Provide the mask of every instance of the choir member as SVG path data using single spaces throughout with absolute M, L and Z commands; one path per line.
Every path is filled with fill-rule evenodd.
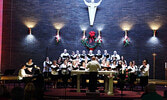
M 135 75 L 136 67 L 134 66 L 132 61 L 130 61 L 129 64 L 128 68 L 129 74 L 130 79 L 129 77 L 130 81 L 129 82 L 130 84 L 130 90 L 133 90 L 134 84 L 134 83 L 136 79 Z
M 18 77 L 19 80 L 22 80 L 27 77 L 32 77 L 32 75 L 28 74 L 27 75 L 25 71 L 26 67 L 25 65 L 22 65 L 22 68 L 19 70 Z
M 75 62 L 76 60 L 76 64 L 79 65 L 81 64 L 81 60 L 79 56 L 77 56 Z
M 61 53 L 61 57 L 64 61 L 66 58 L 69 58 L 69 53 L 67 53 L 67 48 L 66 50 L 65 48 L 63 53 Z
M 81 70 L 85 70 L 87 65 L 86 62 L 82 62 L 82 64 L 79 69 Z
M 101 70 L 104 71 L 106 66 L 108 65 L 106 65 L 106 61 L 107 60 L 103 59 L 101 65 Z
M 63 81 L 63 85 L 66 87 L 68 83 L 67 82 L 70 77 L 71 65 L 70 63 L 69 65 L 68 59 L 65 59 L 63 63 L 64 64 L 61 64 L 59 68 L 61 72 L 61 76 Z
M 111 59 L 112 61 L 115 57 L 116 60 L 120 60 L 120 57 L 117 53 L 117 51 L 115 51 L 114 51 L 112 56 L 111 54 Z
M 62 59 L 63 58 L 59 57 L 57 63 L 59 66 L 62 64 Z
M 117 61 L 115 59 L 112 63 L 111 68 L 114 70 L 117 66 Z
M 51 73 L 52 77 L 51 78 L 53 82 L 53 88 L 57 88 L 58 75 L 59 69 L 59 65 L 58 65 L 56 60 L 54 60 L 52 65 L 51 66 L 51 71 L 52 69 Z
M 102 58 L 104 59 L 105 58 L 108 60 L 110 60 L 110 54 L 106 51 L 108 50 L 104 50 L 104 53 Z
M 74 51 L 72 51 L 71 57 L 70 55 L 71 60 L 75 60 L 76 59 L 76 55 Z
M 116 69 L 122 73 L 120 74 L 124 74 L 124 68 L 126 67 L 122 67 L 122 61 L 118 61 L 118 65 L 117 65 Z
M 137 73 L 138 69 L 138 68 L 135 61 L 133 59 L 132 64 L 133 62 L 133 67 L 134 67 L 137 69 L 135 70 Z
M 32 62 L 32 58 L 31 60 L 30 58 L 26 64 L 26 68 L 25 72 L 28 74 L 33 74 L 33 68 L 37 68 L 37 66 Z
M 120 56 L 122 57 L 120 59 L 123 63 L 124 61 L 127 66 L 127 62 L 124 58 L 124 56 Z
M 73 61 L 72 62 L 72 69 L 75 70 L 79 69 L 79 66 L 76 60 L 75 60 Z
M 68 70 L 68 71 L 71 70 L 71 63 L 69 63 L 67 59 L 66 60 L 64 60 L 63 64 L 60 65 L 60 67 L 59 66 L 60 70 L 65 69 Z M 68 74 L 68 73 L 64 73 L 64 74 Z M 62 73 L 63 74 L 63 73 Z
M 74 74 L 71 76 L 72 80 L 72 86 L 73 88 L 76 87 L 77 80 L 77 76 L 78 75 Z M 79 68 L 78 64 L 75 59 L 72 63 L 72 70 L 78 70 Z M 77 57 L 78 57 L 78 56 L 77 55 Z
M 122 62 L 122 70 L 126 70 L 127 68 L 127 64 L 123 61 L 119 61 Z
M 101 52 L 102 51 L 98 50 L 96 56 L 95 54 L 97 61 L 98 59 L 98 63 L 99 61 L 101 64 L 102 56 Z
M 87 55 L 88 59 L 91 60 L 91 59 L 94 55 L 92 50 L 91 49 Z
M 128 68 L 129 72 L 129 73 L 133 73 L 133 75 L 136 71 L 136 66 L 134 66 L 132 61 L 130 61 L 129 64 Z
M 82 54 L 80 54 L 81 61 L 84 62 L 85 60 L 86 57 L 87 59 L 86 51 L 84 50 L 83 49 Z
M 80 55 L 79 50 L 76 50 L 76 54 L 74 54 L 80 58 Z
M 111 68 L 110 61 L 107 61 L 106 64 L 107 69 L 105 70 L 111 70 Z
M 142 87 L 142 91 L 144 86 L 145 87 L 148 83 L 149 69 L 150 66 L 149 65 L 147 62 L 147 60 L 143 60 L 143 62 L 141 66 L 140 67 L 141 75 L 140 79 L 140 83 Z
M 82 85 L 82 88 L 86 88 L 86 83 L 87 75 L 83 74 L 82 76 L 81 74 L 82 83 L 81 81 Z M 86 62 L 82 62 L 82 64 L 79 69 L 82 70 L 86 70 L 87 64 Z
M 45 77 L 48 77 L 50 75 L 52 62 L 49 60 L 49 57 L 46 57 L 46 59 L 43 63 L 43 72 Z

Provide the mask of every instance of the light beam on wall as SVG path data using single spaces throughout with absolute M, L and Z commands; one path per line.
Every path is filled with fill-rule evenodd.
M 32 44 L 36 42 L 37 41 L 34 35 L 30 34 L 26 36 L 25 41 L 26 44 Z
M 101 25 L 97 25 L 96 27 L 98 31 L 102 31 L 104 28 L 104 24 L 99 24 Z
M 82 31 L 86 31 L 88 27 L 87 25 L 80 25 L 80 27 Z
M 28 28 L 34 28 L 36 26 L 37 22 L 37 20 L 27 19 L 26 20 L 25 18 L 24 23 Z
M 132 29 L 133 25 L 133 23 L 128 22 L 124 22 L 122 23 L 121 23 L 120 27 L 121 27 L 123 31 L 130 31 L 128 30 Z
M 55 29 L 59 29 L 59 30 L 63 28 L 65 25 L 64 23 L 59 23 L 55 22 L 57 23 L 53 23 L 53 25 Z
M 149 45 L 150 44 L 155 45 L 159 44 L 159 39 L 157 37 L 153 36 L 148 40 Z
M 153 30 L 157 30 L 163 25 L 159 22 L 150 22 L 148 23 L 150 28 Z

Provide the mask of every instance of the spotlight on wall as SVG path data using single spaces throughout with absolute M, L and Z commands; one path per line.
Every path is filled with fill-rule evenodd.
M 53 23 L 53 27 L 54 25 L 55 29 L 59 29 L 59 30 L 63 28 L 65 24 L 63 23 Z
M 104 28 L 104 24 L 99 24 L 101 25 L 97 25 L 96 28 L 98 31 L 102 31 Z
M 157 30 L 162 26 L 160 22 L 149 22 L 148 24 L 152 30 Z
M 121 30 L 128 31 L 132 28 L 133 25 L 134 24 L 126 21 L 122 23 L 121 23 L 120 27 L 123 29 Z
M 81 30 L 87 30 L 88 26 L 87 28 L 87 25 L 80 25 Z

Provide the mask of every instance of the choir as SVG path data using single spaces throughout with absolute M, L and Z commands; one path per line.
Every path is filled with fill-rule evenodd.
M 142 86 L 144 86 L 148 83 L 149 69 L 149 65 L 147 62 L 147 60 L 144 60 L 142 65 L 139 68 L 135 63 L 135 61 L 130 61 L 128 65 L 127 62 L 123 56 L 119 57 L 121 56 L 115 50 L 111 56 L 105 49 L 103 55 L 100 50 L 97 50 L 97 54 L 93 54 L 93 52 L 94 51 L 90 50 L 87 55 L 85 50 L 83 50 L 81 54 L 80 54 L 79 50 L 76 50 L 76 52 L 72 51 L 71 56 L 65 48 L 63 54 L 62 52 L 58 60 L 50 61 L 49 57 L 46 57 L 46 59 L 43 63 L 43 73 L 45 77 L 47 77 L 52 76 L 52 80 L 55 80 L 55 85 L 57 82 L 57 78 L 59 77 L 57 76 L 70 74 L 70 71 L 73 70 L 88 70 L 89 68 L 87 67 L 88 63 L 92 60 L 92 57 L 95 57 L 96 59 L 100 64 L 100 70 L 105 71 L 115 71 L 117 75 L 121 72 L 126 74 L 129 76 L 130 80 L 133 83 L 135 81 L 135 77 L 137 76 L 141 77 L 141 81 Z M 33 74 L 33 69 L 39 69 L 32 61 L 32 59 L 28 59 L 30 60 L 25 64 L 25 68 L 23 68 L 20 70 L 25 69 L 25 73 L 28 75 L 21 75 L 21 73 L 19 73 L 19 76 L 25 77 Z M 73 79 L 74 81 L 77 79 Z M 20 79 L 22 79 L 21 77 Z

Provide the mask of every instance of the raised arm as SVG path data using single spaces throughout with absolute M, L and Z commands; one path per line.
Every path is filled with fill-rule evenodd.
M 84 1 L 84 3 L 88 6 L 90 6 L 90 4 L 85 0 Z

